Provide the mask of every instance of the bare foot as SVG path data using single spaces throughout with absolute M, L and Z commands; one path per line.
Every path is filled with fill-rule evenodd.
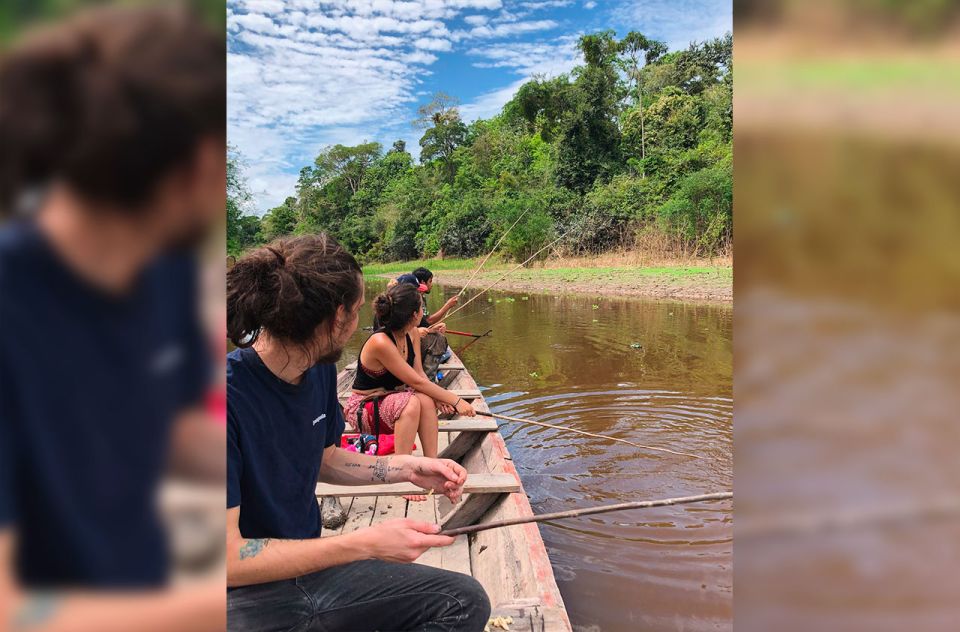
M 427 497 L 424 495 L 407 495 L 402 497 L 409 501 L 416 502 L 420 502 L 425 501 Z

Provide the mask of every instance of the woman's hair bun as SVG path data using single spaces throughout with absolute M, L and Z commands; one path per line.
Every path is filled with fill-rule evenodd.
M 392 286 L 374 300 L 374 309 L 380 325 L 392 331 L 399 330 L 407 325 L 411 319 L 419 310 L 422 304 L 421 296 L 416 286 L 406 283 L 402 283 Z
M 393 299 L 388 294 L 384 293 L 377 296 L 374 302 L 374 312 L 381 321 L 388 321 L 391 314 L 393 305 Z
M 361 269 L 354 258 L 333 239 L 321 234 L 281 238 L 245 254 L 227 272 L 228 337 L 238 346 L 250 346 L 264 329 L 278 339 L 298 344 L 307 344 L 315 339 L 317 326 L 327 321 L 332 329 L 338 308 L 342 306 L 352 308 L 360 300 L 363 290 Z

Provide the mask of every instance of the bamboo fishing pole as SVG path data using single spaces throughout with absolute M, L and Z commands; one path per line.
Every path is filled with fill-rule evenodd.
M 475 411 L 477 415 L 486 416 L 508 421 L 536 425 L 584 435 L 607 440 L 619 442 L 643 449 L 666 452 L 677 455 L 699 459 L 700 456 L 688 453 L 679 452 L 668 449 L 640 444 L 625 439 L 592 433 L 563 426 L 533 420 L 518 418 L 490 412 Z
M 656 500 L 640 501 L 601 506 L 557 512 L 502 520 L 439 531 L 438 535 L 455 536 L 479 532 L 485 530 L 515 525 L 576 517 L 625 510 L 666 506 L 716 500 L 727 500 L 733 497 L 733 492 L 719 492 L 713 493 Z
M 466 291 L 472 281 L 483 267 L 488 260 L 496 250 L 507 235 L 525 215 L 529 210 L 529 208 L 524 211 L 510 227 L 506 230 L 480 264 L 475 270 L 467 282 L 461 289 L 456 296 L 459 297 Z
M 510 270 L 495 282 L 485 288 L 461 305 L 445 316 L 444 321 L 450 318 L 482 295 L 505 279 L 513 272 L 527 264 L 542 252 L 557 243 L 566 236 L 566 232 L 549 244 L 536 252 L 523 262 Z

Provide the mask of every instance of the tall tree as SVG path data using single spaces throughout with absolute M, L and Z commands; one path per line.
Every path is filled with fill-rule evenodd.
M 630 31 L 620 42 L 619 47 L 621 56 L 618 60 L 620 66 L 624 71 L 633 88 L 630 92 L 634 103 L 639 112 L 640 126 L 640 139 L 641 161 L 645 158 L 645 124 L 643 96 L 643 85 L 640 62 L 642 56 L 646 65 L 654 63 L 667 51 L 667 46 L 663 42 L 649 39 L 639 32 Z M 641 168 L 641 175 L 645 175 L 643 168 Z
M 353 195 L 362 184 L 368 168 L 380 157 L 382 146 L 375 141 L 354 146 L 335 145 L 326 149 L 319 154 L 315 161 L 315 174 L 319 176 L 319 182 L 323 185 L 336 178 L 341 178 L 346 184 Z
M 227 146 L 226 200 L 226 222 L 227 254 L 236 255 L 255 243 L 259 228 L 259 218 L 246 214 L 252 198 L 247 186 L 246 180 L 243 174 L 243 158 L 234 146 Z
M 263 236 L 266 241 L 270 241 L 276 238 L 293 233 L 297 225 L 298 214 L 296 208 L 296 198 L 288 196 L 282 204 L 268 211 L 264 216 L 262 221 L 263 231 Z
M 456 170 L 454 155 L 455 150 L 467 140 L 468 129 L 461 119 L 456 99 L 439 91 L 431 101 L 419 108 L 419 118 L 415 121 L 415 125 L 425 129 L 424 133 L 419 142 L 421 149 L 420 162 L 441 161 L 447 181 L 452 181 Z
M 557 183 L 582 194 L 592 187 L 597 180 L 610 174 L 618 161 L 620 136 L 617 120 L 620 97 L 620 83 L 614 65 L 619 47 L 612 30 L 584 36 L 579 41 L 579 47 L 587 63 L 585 67 L 577 69 L 571 102 L 572 110 L 565 118 L 558 148 Z

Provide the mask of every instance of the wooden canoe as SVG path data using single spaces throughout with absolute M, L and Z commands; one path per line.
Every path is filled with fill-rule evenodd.
M 462 502 L 454 508 L 445 497 L 430 496 L 425 502 L 409 502 L 400 497 L 415 490 L 405 484 L 346 488 L 321 483 L 317 485 L 317 496 L 337 496 L 348 515 L 345 524 L 338 530 L 324 529 L 324 536 L 337 535 L 386 520 L 403 517 L 434 521 L 449 527 L 532 515 L 532 510 L 507 448 L 492 418 L 476 417 L 441 421 L 439 440 L 440 457 L 457 459 L 468 471 L 467 492 Z M 513 617 L 512 632 L 571 632 L 571 627 L 537 523 L 529 523 L 460 536 L 453 546 L 429 550 L 415 562 L 473 575 L 487 591 L 493 608 L 492 616 Z M 444 387 L 462 394 L 478 411 L 490 411 L 477 384 L 455 354 L 441 369 Z M 338 390 L 342 402 L 349 396 L 356 366 L 353 362 L 338 375 Z

